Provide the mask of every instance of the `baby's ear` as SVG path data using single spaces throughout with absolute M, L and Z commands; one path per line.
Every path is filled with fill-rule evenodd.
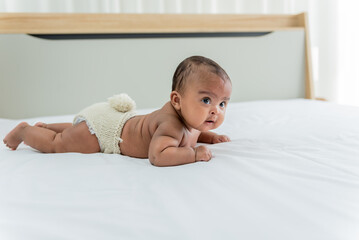
M 172 91 L 170 97 L 171 103 L 173 107 L 177 110 L 180 110 L 181 108 L 181 95 L 176 91 Z

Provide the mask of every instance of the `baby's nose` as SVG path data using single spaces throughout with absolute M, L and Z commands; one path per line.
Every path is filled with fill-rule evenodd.
M 213 107 L 212 106 L 211 113 L 213 115 L 220 113 L 219 112 L 219 107 L 217 106 Z

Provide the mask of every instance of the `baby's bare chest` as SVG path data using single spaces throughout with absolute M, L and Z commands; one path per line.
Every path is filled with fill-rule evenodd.
M 190 131 L 185 131 L 185 134 L 184 132 L 183 137 L 180 143 L 180 147 L 195 147 L 197 143 L 200 132 L 198 131 L 188 132 Z

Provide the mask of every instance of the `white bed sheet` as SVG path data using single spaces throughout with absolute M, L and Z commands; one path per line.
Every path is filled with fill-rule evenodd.
M 120 155 L 67 153 L 63 154 L 42 154 L 22 144 L 16 152 L 6 149 L 4 145 L 0 145 L 0 239 L 25 239 L 29 240 L 56 239 L 259 239 L 331 239 L 350 240 L 359 239 L 359 108 L 324 102 L 297 99 L 293 100 L 248 102 L 230 104 L 224 124 L 215 131 L 231 136 L 232 142 L 209 146 L 214 156 L 211 161 L 173 167 L 161 168 L 152 166 L 147 159 L 136 159 Z M 0 139 L 20 121 L 0 119 Z M 33 123 L 40 121 L 71 121 L 72 116 L 29 119 Z

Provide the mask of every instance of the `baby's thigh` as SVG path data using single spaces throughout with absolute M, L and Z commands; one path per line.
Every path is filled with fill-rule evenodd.
M 93 153 L 100 152 L 100 148 L 98 140 L 95 134 L 91 134 L 86 123 L 82 122 L 78 124 L 66 129 L 62 132 L 61 140 L 63 141 L 65 152 L 72 152 L 89 153 Z

